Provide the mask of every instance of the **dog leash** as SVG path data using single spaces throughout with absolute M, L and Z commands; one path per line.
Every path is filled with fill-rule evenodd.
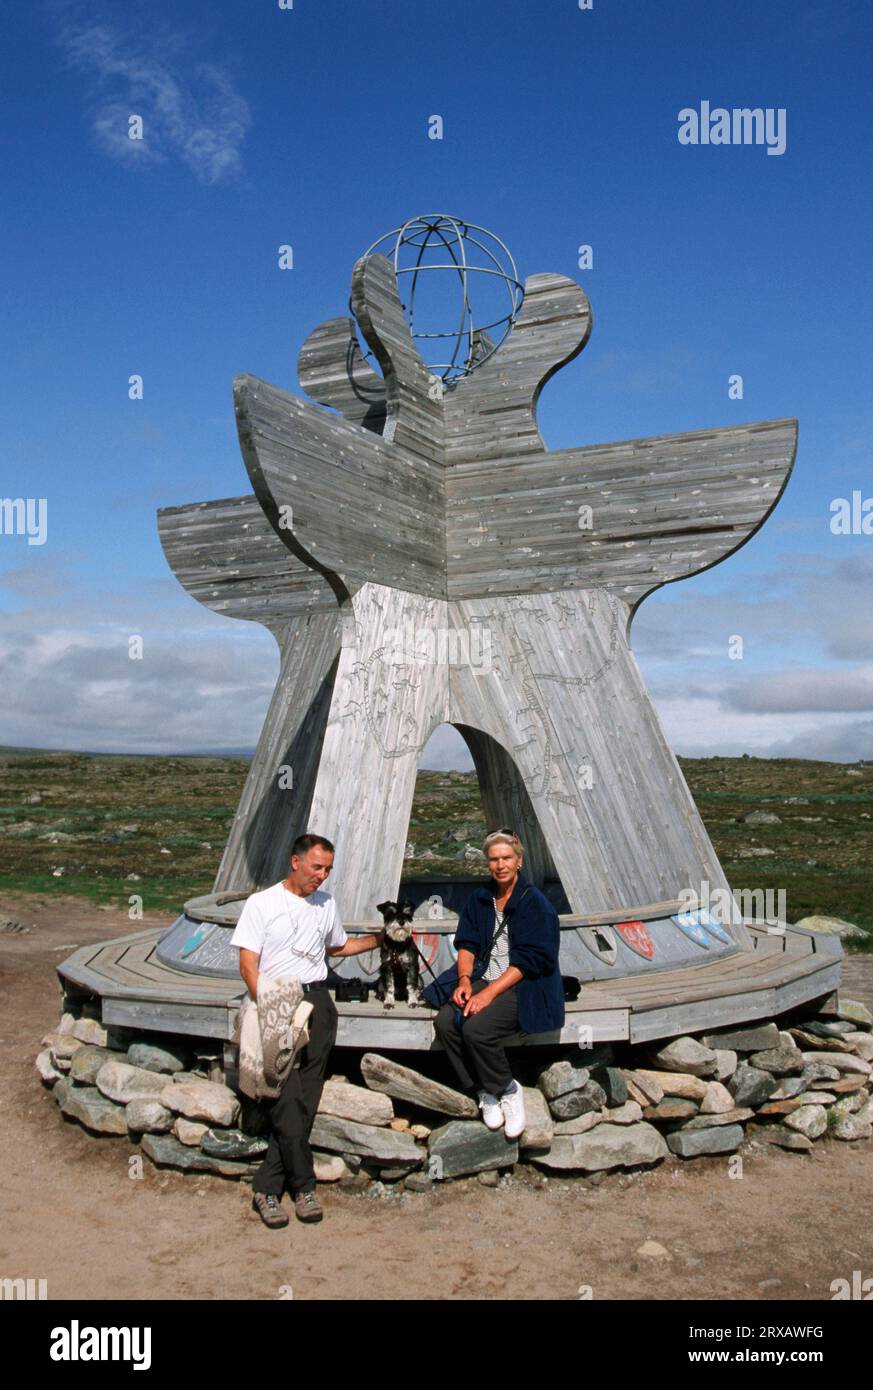
M 410 939 L 418 955 L 425 967 L 431 975 L 435 982 L 437 977 L 429 963 L 424 956 L 417 943 L 415 940 L 414 935 L 410 935 Z

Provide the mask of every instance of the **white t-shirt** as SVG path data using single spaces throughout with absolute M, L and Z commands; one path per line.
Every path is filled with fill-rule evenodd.
M 291 893 L 281 882 L 248 896 L 231 939 L 231 946 L 252 950 L 260 955 L 258 971 L 272 978 L 295 974 L 303 984 L 325 979 L 327 975 L 326 946 L 341 947 L 348 939 L 340 920 L 335 901 L 331 894 L 318 889 L 306 897 Z

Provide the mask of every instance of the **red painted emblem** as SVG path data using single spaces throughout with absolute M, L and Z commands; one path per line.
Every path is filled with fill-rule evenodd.
M 439 945 L 440 935 L 435 933 L 420 933 L 413 931 L 413 938 L 419 949 L 427 965 L 432 966 L 436 957 Z
M 639 920 L 615 924 L 615 929 L 630 948 L 647 959 L 652 959 L 654 952 L 654 944 L 643 922 Z

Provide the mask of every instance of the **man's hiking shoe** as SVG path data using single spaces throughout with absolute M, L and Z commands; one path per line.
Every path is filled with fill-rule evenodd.
M 256 1192 L 253 1196 L 252 1203 L 253 1209 L 257 1211 L 265 1225 L 271 1228 L 280 1228 L 289 1225 L 289 1216 L 281 1209 L 280 1198 L 275 1195 Z
M 304 1191 L 294 1196 L 295 1211 L 298 1219 L 304 1222 L 316 1222 L 323 1219 L 323 1209 L 315 1191 Z

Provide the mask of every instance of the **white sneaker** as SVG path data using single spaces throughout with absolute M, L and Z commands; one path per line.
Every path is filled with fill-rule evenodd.
M 507 1139 L 516 1139 L 522 1134 L 526 1126 L 526 1116 L 522 1088 L 514 1079 L 510 1086 L 499 1099 L 499 1104 L 504 1116 L 504 1131 Z
M 504 1125 L 504 1112 L 500 1102 L 496 1096 L 483 1090 L 479 1090 L 479 1105 L 482 1112 L 482 1118 L 487 1128 L 491 1130 L 498 1130 Z

